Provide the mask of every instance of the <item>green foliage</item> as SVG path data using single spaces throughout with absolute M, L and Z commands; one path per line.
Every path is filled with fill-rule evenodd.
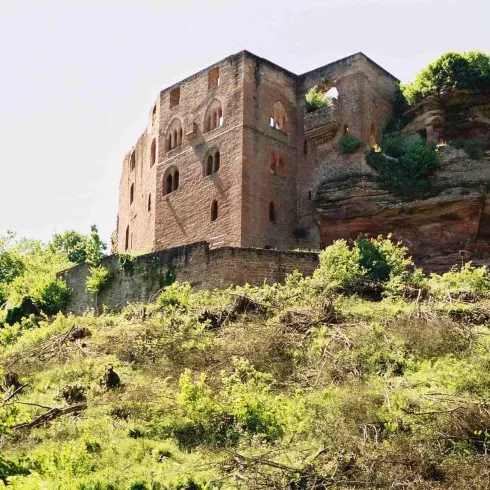
M 173 307 L 185 308 L 189 303 L 190 294 L 192 289 L 191 285 L 188 283 L 172 283 L 164 288 L 164 289 L 157 298 L 156 303 L 161 306 L 166 307 L 170 306 Z
M 98 266 L 90 267 L 90 272 L 86 280 L 86 290 L 94 294 L 97 294 L 104 289 L 103 288 L 107 286 L 111 278 L 111 274 L 109 270 L 101 265 Z
M 431 95 L 440 95 L 443 90 L 462 89 L 486 89 L 490 88 L 490 56 L 480 51 L 471 51 L 464 53 L 450 52 L 442 55 L 436 60 L 432 62 L 416 76 L 415 81 L 402 87 L 403 93 L 410 104 L 413 104 L 419 101 L 424 97 Z
M 399 132 L 408 124 L 413 120 L 413 116 L 406 113 L 410 108 L 409 104 L 402 91 L 400 85 L 397 85 L 396 89 L 394 102 L 393 107 L 393 116 L 388 123 L 384 131 L 387 133 Z
M 306 112 L 308 113 L 313 112 L 319 109 L 332 106 L 332 101 L 327 97 L 326 97 L 324 91 L 320 90 L 318 86 L 313 86 L 307 93 L 305 98 L 306 102 Z
M 429 176 L 434 172 L 438 165 L 438 156 L 436 150 L 427 146 L 424 140 L 409 138 L 399 133 L 385 138 L 380 141 L 381 152 L 371 150 L 366 155 L 367 162 L 378 174 L 381 181 L 394 192 L 404 196 L 416 195 L 428 191 L 430 187 Z
M 95 267 L 99 266 L 104 255 L 107 245 L 100 239 L 96 225 L 92 225 L 90 237 L 87 242 L 86 251 L 86 262 L 91 265 Z
M 487 296 L 490 292 L 490 274 L 486 267 L 474 268 L 469 261 L 459 271 L 455 268 L 441 276 L 436 274 L 432 274 L 428 282 L 432 293 L 436 296 L 443 297 L 447 294 L 474 298 L 477 297 Z
M 337 240 L 330 246 L 320 253 L 320 266 L 315 272 L 313 277 L 316 281 L 343 291 L 354 292 L 360 292 L 371 289 L 384 290 L 389 282 L 398 278 L 404 280 L 408 278 L 407 267 L 413 265 L 411 259 L 406 257 L 408 249 L 400 243 L 392 243 L 390 235 L 386 238 L 381 237 L 368 239 L 361 236 L 353 242 L 351 246 L 344 240 Z
M 31 290 L 30 295 L 35 305 L 43 312 L 49 315 L 53 315 L 60 311 L 66 306 L 71 294 L 71 291 L 64 280 L 60 278 L 50 279 L 52 278 L 46 278 L 37 282 L 36 282 Z
M 348 154 L 353 153 L 359 150 L 363 145 L 361 140 L 353 136 L 349 135 L 342 135 L 339 140 L 338 145 L 339 151 L 343 154 Z

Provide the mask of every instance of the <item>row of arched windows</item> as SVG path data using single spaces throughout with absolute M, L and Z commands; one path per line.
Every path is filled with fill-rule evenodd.
M 220 167 L 220 152 L 217 150 L 215 150 L 209 154 L 207 158 L 206 163 L 204 170 L 204 176 L 208 176 L 218 171 Z

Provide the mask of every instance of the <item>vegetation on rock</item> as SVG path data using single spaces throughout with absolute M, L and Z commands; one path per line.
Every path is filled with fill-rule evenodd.
M 348 154 L 353 153 L 359 150 L 363 145 L 362 141 L 358 138 L 351 135 L 342 135 L 339 140 L 338 145 L 339 151 L 343 154 Z
M 432 62 L 418 74 L 413 82 L 405 85 L 402 89 L 404 95 L 411 105 L 419 101 L 424 97 L 431 95 L 440 96 L 443 92 L 447 92 L 456 89 L 490 89 L 490 56 L 480 51 L 471 51 L 464 53 L 448 52 L 439 57 L 438 59 Z
M 436 149 L 429 147 L 425 141 L 419 138 L 408 136 L 402 133 L 382 137 L 378 149 L 371 149 L 366 155 L 366 161 L 378 174 L 381 181 L 392 191 L 403 196 L 417 195 L 425 192 L 431 188 L 429 178 L 438 166 L 438 157 Z

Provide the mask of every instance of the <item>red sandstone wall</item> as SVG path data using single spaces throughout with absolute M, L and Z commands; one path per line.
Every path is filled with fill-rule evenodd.
M 372 173 L 372 169 L 365 163 L 364 148 L 352 155 L 341 155 L 337 150 L 338 141 L 344 133 L 344 127 L 348 125 L 348 133 L 361 139 L 368 148 L 372 141 L 372 128 L 374 127 L 375 139 L 379 136 L 392 113 L 392 105 L 396 80 L 382 69 L 368 60 L 362 53 L 355 55 L 299 76 L 298 105 L 299 119 L 303 121 L 305 110 L 305 95 L 312 86 L 335 86 L 340 94 L 335 105 L 335 120 L 340 125 L 333 140 L 318 144 L 306 141 L 307 154 L 298 151 L 298 165 L 301 170 L 298 174 L 297 183 L 298 207 L 298 220 L 300 228 L 309 229 L 309 235 L 304 241 L 304 246 L 314 247 L 325 246 L 320 239 L 317 226 L 314 222 L 315 216 L 314 201 L 316 190 L 323 180 L 341 178 L 349 173 Z M 304 142 L 306 138 L 301 128 L 298 138 Z
M 297 242 L 293 235 L 297 220 L 296 213 L 297 140 L 296 99 L 296 76 L 260 58 L 247 54 L 245 61 L 244 84 L 244 132 L 243 185 L 242 246 L 265 247 L 269 246 L 280 249 L 291 249 L 296 247 Z M 280 101 L 285 107 L 288 117 L 286 131 L 270 128 L 270 112 L 275 101 Z M 270 167 L 270 158 L 273 151 L 284 160 L 284 177 L 271 174 Z M 276 210 L 276 223 L 271 223 L 269 217 L 269 202 L 274 202 Z
M 283 281 L 288 274 L 296 270 L 309 277 L 318 265 L 318 255 L 311 253 L 283 252 L 272 250 L 262 250 L 226 247 L 210 250 L 209 245 L 202 242 L 140 256 L 135 259 L 132 273 L 125 273 L 119 265 L 117 256 L 111 256 L 103 259 L 103 265 L 111 271 L 111 282 L 97 298 L 86 290 L 86 279 L 89 272 L 89 265 L 82 264 L 62 272 L 60 276 L 64 278 L 73 292 L 66 310 L 76 314 L 81 314 L 89 308 L 100 308 L 104 305 L 112 309 L 119 309 L 129 303 L 153 301 L 163 285 L 158 281 L 165 273 L 171 270 L 179 282 L 189 282 L 197 289 L 225 288 L 235 284 L 240 285 L 247 283 L 253 285 L 271 284 Z

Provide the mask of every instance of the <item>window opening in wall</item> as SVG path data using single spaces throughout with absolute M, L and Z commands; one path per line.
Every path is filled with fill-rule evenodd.
M 218 100 L 214 100 L 209 106 L 206 112 L 204 123 L 204 132 L 206 133 L 215 129 L 223 126 L 223 116 L 221 104 Z
M 179 105 L 180 101 L 180 87 L 175 87 L 177 88 L 172 89 L 170 93 L 170 106 L 171 108 L 176 106 Z
M 148 203 L 147 208 L 149 213 L 151 210 L 151 194 L 149 194 L 148 197 Z
M 269 205 L 269 221 L 272 223 L 276 223 L 276 213 L 275 204 L 272 202 L 270 202 Z
M 310 189 L 308 192 L 308 200 L 311 200 L 312 198 L 312 192 Z
M 132 172 L 135 169 L 136 165 L 136 159 L 135 150 L 134 150 L 131 155 L 130 160 L 130 166 Z
M 125 250 L 128 250 L 129 246 L 129 224 L 126 229 L 125 238 Z
M 220 166 L 220 152 L 218 151 L 217 150 L 214 156 L 214 167 L 213 171 L 216 172 L 219 170 Z
M 283 104 L 279 101 L 274 103 L 274 104 L 271 110 L 270 117 L 270 127 L 283 131 L 288 132 L 289 128 L 288 127 L 288 119 L 286 110 Z
M 285 167 L 283 158 L 276 155 L 275 152 L 271 152 L 270 165 L 270 173 L 277 176 L 284 177 L 285 175 Z
M 151 167 L 155 164 L 156 160 L 156 141 L 154 138 L 151 145 L 150 158 L 150 167 Z
M 218 204 L 216 200 L 213 200 L 211 207 L 211 221 L 216 221 L 218 217 Z
M 133 202 L 134 198 L 134 184 L 135 183 L 131 184 L 130 191 L 130 206 Z
M 172 192 L 176 191 L 179 187 L 179 171 L 175 168 L 170 168 L 164 178 L 164 195 L 170 194 Z
M 156 104 L 153 108 L 152 115 L 152 125 L 155 125 L 156 121 Z
M 173 149 L 181 145 L 183 141 L 183 132 L 180 120 L 175 117 L 169 125 L 167 130 L 165 142 L 165 150 L 168 151 Z
M 349 133 L 349 128 L 347 124 L 345 124 L 343 130 L 343 134 L 346 135 Z
M 174 175 L 170 174 L 168 176 L 167 174 L 166 181 L 165 194 L 168 194 L 172 192 L 173 188 L 173 176 Z
M 216 151 L 210 153 L 207 157 L 205 162 L 204 171 L 204 176 L 208 176 L 214 173 L 219 171 L 220 165 L 220 153 L 218 150 L 214 150 Z
M 208 77 L 208 88 L 211 89 L 218 87 L 220 85 L 219 68 L 220 67 L 217 67 L 210 70 Z
M 206 176 L 208 176 L 212 174 L 213 172 L 213 159 L 212 155 L 209 155 L 207 159 L 206 172 Z
M 172 191 L 176 191 L 179 187 L 179 171 L 177 170 L 175 170 L 173 180 L 173 186 Z
M 325 93 L 325 97 L 328 99 L 338 99 L 339 96 L 337 88 L 335 86 L 333 87 L 332 87 L 328 90 Z

